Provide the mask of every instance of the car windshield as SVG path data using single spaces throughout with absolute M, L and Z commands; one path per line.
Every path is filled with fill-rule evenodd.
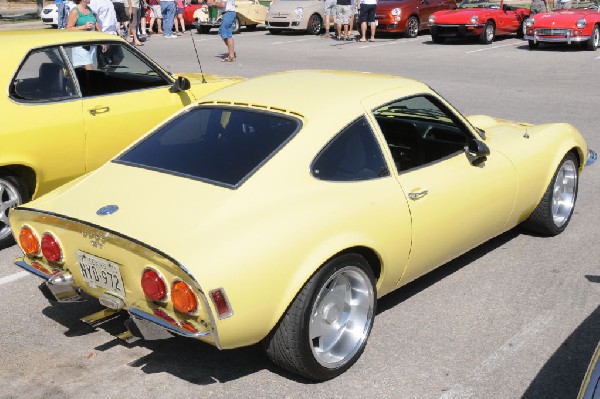
M 465 0 L 461 2 L 460 3 L 459 8 L 488 8 L 499 9 L 501 4 L 501 0 Z
M 241 184 L 287 142 L 302 124 L 298 119 L 277 113 L 238 108 L 205 106 L 193 108 L 163 126 L 138 143 L 113 162 L 137 166 L 197 179 L 234 188 Z

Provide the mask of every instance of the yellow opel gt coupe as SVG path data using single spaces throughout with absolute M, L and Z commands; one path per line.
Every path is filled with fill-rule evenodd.
M 580 173 L 596 157 L 575 127 L 565 123 L 534 125 L 480 116 L 464 117 L 424 83 L 398 77 L 344 71 L 294 71 L 250 79 L 210 94 L 177 114 L 97 170 L 9 213 L 11 225 L 24 255 L 16 264 L 46 280 L 41 289 L 53 300 L 66 302 L 92 296 L 107 308 L 82 320 L 93 325 L 121 311 L 127 318 L 128 331 L 120 337 L 156 339 L 176 334 L 203 341 L 222 349 L 262 343 L 269 358 L 282 367 L 313 380 L 328 380 L 346 371 L 362 354 L 373 324 L 377 299 L 520 223 L 539 234 L 556 235 L 565 229 L 574 211 Z M 337 86 L 336 101 L 314 95 L 313 87 Z M 283 86 L 294 96 L 280 95 Z M 478 222 L 464 225 L 465 217 Z M 170 196 L 155 195 L 158 188 Z
M 241 79 L 192 74 L 175 77 L 117 36 L 91 32 L 49 31 L 9 31 L 0 33 L 0 47 L 5 55 L 0 66 L 0 81 L 5 86 L 0 101 L 0 118 L 2 125 L 0 136 L 0 247 L 6 246 L 12 239 L 7 216 L 8 209 L 47 192 L 72 179 L 98 167 L 162 120 L 209 92 L 236 82 Z

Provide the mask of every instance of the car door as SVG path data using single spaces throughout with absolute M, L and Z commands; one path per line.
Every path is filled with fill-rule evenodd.
M 151 128 L 193 101 L 188 91 L 172 93 L 169 90 L 173 82 L 159 69 L 129 46 L 123 43 L 113 42 L 109 45 L 88 46 L 95 54 L 93 58 L 94 63 L 91 68 L 77 65 L 75 53 L 79 50 L 74 46 L 65 49 L 72 62 L 83 97 L 82 101 L 83 117 L 86 135 L 85 146 L 86 170 L 91 171 L 107 161 Z
M 9 86 L 9 100 L 3 102 L 0 111 L 0 115 L 3 122 L 2 130 L 3 136 L 2 149 L 0 153 L 0 165 L 22 165 L 32 169 L 36 176 L 36 197 L 49 191 L 85 172 L 84 146 L 85 136 L 85 127 L 82 115 L 82 102 L 66 59 L 58 46 L 32 50 L 25 57 Z
M 506 3 L 502 1 L 500 9 L 495 11 L 497 13 L 497 17 L 494 18 L 497 20 L 496 34 L 508 34 L 517 32 L 519 28 L 521 23 L 521 19 L 513 9 L 507 7 Z
M 492 150 L 488 157 L 476 160 L 465 151 L 465 147 L 476 140 L 468 126 L 436 97 L 431 95 L 419 95 L 394 101 L 374 110 L 373 115 L 379 126 L 395 164 L 397 173 L 396 178 L 403 191 L 409 205 L 412 227 L 412 241 L 410 255 L 406 269 L 401 281 L 409 281 L 442 264 L 502 232 L 512 211 L 516 197 L 517 177 L 512 163 L 503 155 Z

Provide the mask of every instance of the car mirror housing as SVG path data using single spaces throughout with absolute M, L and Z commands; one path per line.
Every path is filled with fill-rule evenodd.
M 476 166 L 486 161 L 488 156 L 490 155 L 490 150 L 488 146 L 482 141 L 475 139 L 470 140 L 465 148 L 465 151 L 468 157 L 471 164 Z
M 191 84 L 189 80 L 187 78 L 180 76 L 178 76 L 169 90 L 169 92 L 174 93 L 178 93 L 178 92 L 187 90 L 191 88 Z

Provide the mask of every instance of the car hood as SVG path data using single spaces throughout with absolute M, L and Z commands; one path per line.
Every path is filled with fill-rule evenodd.
M 592 14 L 597 15 L 599 11 L 591 10 L 580 10 L 576 11 L 572 10 L 562 10 L 558 11 L 541 13 L 534 16 L 535 23 L 535 27 L 545 26 L 552 27 L 558 27 L 556 24 L 560 26 L 574 26 L 580 18 L 588 16 Z
M 276 12 L 281 12 L 285 11 L 288 12 L 292 12 L 296 7 L 308 8 L 312 9 L 317 7 L 315 6 L 320 4 L 324 7 L 323 3 L 316 1 L 304 1 L 298 0 L 300 1 L 277 1 L 273 2 L 270 6 L 271 13 Z
M 435 24 L 446 23 L 470 23 L 471 16 L 476 15 L 480 17 L 480 22 L 484 21 L 487 17 L 493 10 L 488 9 L 470 8 L 469 9 L 465 9 L 445 10 L 436 12 L 433 14 L 435 17 Z

